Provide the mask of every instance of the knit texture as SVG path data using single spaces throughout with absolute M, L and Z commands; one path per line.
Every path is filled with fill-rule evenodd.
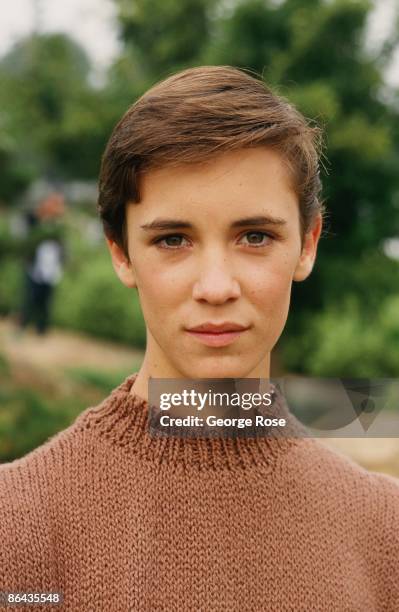
M 0 466 L 0 591 L 63 592 L 63 605 L 38 605 L 21 609 L 82 611 L 245 612 L 277 611 L 332 612 L 397 612 L 399 608 L 399 480 L 367 471 L 313 438 L 293 438 L 188 439 L 151 436 L 147 430 L 148 402 L 129 392 L 138 373 L 128 376 L 104 401 L 80 414 L 73 424 L 21 459 Z M 291 415 L 279 395 L 282 413 Z

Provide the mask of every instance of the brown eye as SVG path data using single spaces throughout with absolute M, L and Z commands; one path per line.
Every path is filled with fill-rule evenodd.
M 182 238 L 181 236 L 169 236 L 165 238 L 165 242 L 166 242 L 168 246 L 173 246 L 171 247 L 179 246 Z
M 247 238 L 247 243 L 253 246 L 266 246 L 272 238 L 267 234 L 264 232 L 260 232 L 250 231 L 252 232 L 248 232 L 243 236 Z
M 155 240 L 155 244 L 161 248 L 168 249 L 175 249 L 181 247 L 182 245 L 181 241 L 184 239 L 184 236 L 177 234 L 171 234 Z

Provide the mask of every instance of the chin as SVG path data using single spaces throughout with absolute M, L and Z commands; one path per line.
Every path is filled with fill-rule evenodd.
M 226 378 L 244 378 L 252 371 L 255 365 L 247 367 L 243 367 L 243 362 L 248 364 L 248 361 L 242 358 L 230 359 L 223 363 L 223 358 L 219 357 L 216 362 L 216 359 L 210 361 L 204 360 L 202 364 L 199 360 L 190 370 L 190 374 L 184 374 L 185 378 L 197 379 Z M 187 367 L 185 367 L 182 372 L 187 372 Z

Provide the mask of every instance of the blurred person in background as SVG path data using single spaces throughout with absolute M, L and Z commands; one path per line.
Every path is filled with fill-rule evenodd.
M 39 335 L 46 335 L 50 324 L 51 306 L 55 287 L 61 279 L 65 260 L 65 248 L 63 219 L 65 212 L 64 198 L 61 193 L 53 192 L 40 201 L 36 209 L 28 211 L 25 216 L 25 236 L 23 240 L 22 249 L 24 259 L 23 270 L 23 286 L 20 309 L 17 318 L 17 328 L 20 334 L 29 323 L 33 323 Z

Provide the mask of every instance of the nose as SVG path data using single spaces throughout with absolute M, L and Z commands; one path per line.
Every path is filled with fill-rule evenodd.
M 239 282 L 234 276 L 231 267 L 225 254 L 217 255 L 213 252 L 212 254 L 208 254 L 201 263 L 199 275 L 193 287 L 193 299 L 200 301 L 205 301 L 211 304 L 222 304 L 231 299 L 237 299 L 241 294 L 241 290 Z

